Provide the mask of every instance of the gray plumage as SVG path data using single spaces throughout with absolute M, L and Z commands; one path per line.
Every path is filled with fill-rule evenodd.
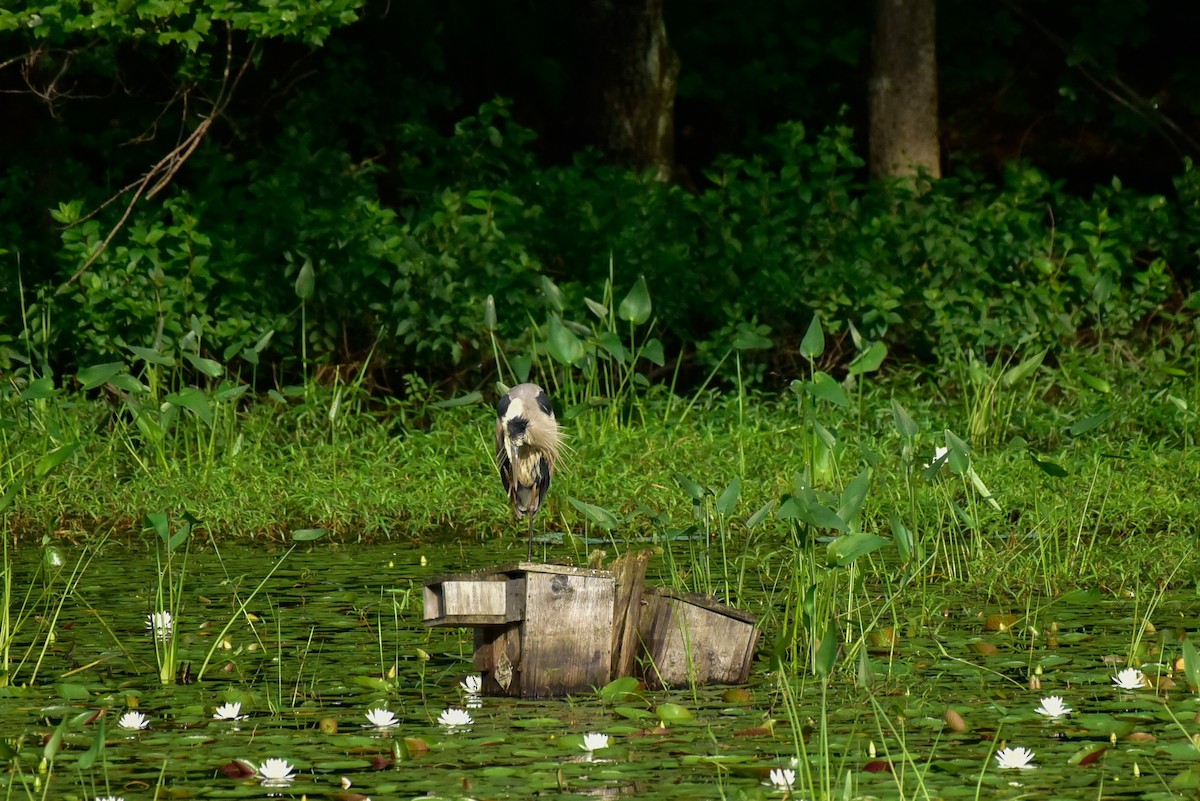
M 550 485 L 561 442 L 561 438 L 552 406 L 544 390 L 535 384 L 525 383 L 512 388 L 498 401 L 495 434 L 497 464 L 501 479 L 518 518 L 529 517 L 529 540 L 527 559 L 532 559 L 532 519 L 542 504 Z

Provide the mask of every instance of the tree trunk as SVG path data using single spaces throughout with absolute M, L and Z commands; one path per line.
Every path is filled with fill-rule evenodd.
M 873 60 L 869 93 L 869 134 L 870 168 L 873 176 L 914 176 L 923 171 L 933 178 L 940 178 L 940 156 L 938 139 L 937 68 L 935 36 L 936 0 L 877 0 L 872 45 Z
M 659 180 L 668 180 L 674 165 L 674 137 L 673 114 L 680 60 L 669 41 L 663 16 L 663 0 L 588 0 L 583 16 L 584 32 L 589 70 L 584 113 L 591 141 L 617 162 L 639 169 L 653 168 Z

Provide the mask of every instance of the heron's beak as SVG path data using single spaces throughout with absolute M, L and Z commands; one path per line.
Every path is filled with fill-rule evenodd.
M 509 444 L 509 455 L 510 463 L 515 467 L 518 463 L 520 447 L 517 443 L 510 441 Z

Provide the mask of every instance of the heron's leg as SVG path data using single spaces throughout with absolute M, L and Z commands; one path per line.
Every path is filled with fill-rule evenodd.
M 532 562 L 533 536 L 533 525 L 534 515 L 531 513 L 528 517 L 528 538 L 527 561 Z

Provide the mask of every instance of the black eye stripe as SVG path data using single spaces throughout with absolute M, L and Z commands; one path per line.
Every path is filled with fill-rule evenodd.
M 511 397 L 506 394 L 500 398 L 497 404 L 497 413 L 498 417 L 503 418 L 505 415 L 511 403 Z
M 553 408 L 547 394 L 543 391 L 540 390 L 536 398 L 536 402 L 540 410 L 545 414 L 552 417 L 554 414 Z

